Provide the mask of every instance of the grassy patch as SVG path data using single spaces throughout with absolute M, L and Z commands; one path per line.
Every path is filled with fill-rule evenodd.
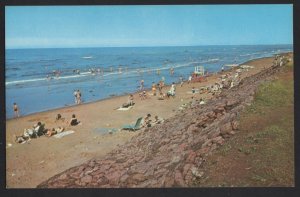
M 275 107 L 282 107 L 292 105 L 294 104 L 294 97 L 293 80 L 286 81 L 284 80 L 275 80 L 277 81 L 267 82 L 261 85 L 258 89 L 255 96 L 255 100 L 253 104 L 246 109 L 247 114 L 248 113 L 255 113 L 264 115 L 265 114 L 265 110 L 266 108 Z

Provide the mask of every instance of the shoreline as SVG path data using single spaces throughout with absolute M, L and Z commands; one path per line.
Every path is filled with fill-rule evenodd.
M 101 158 L 117 147 L 124 144 L 135 136 L 141 134 L 140 130 L 135 132 L 125 131 L 117 131 L 111 134 L 105 133 L 100 133 L 96 130 L 104 128 L 108 129 L 115 128 L 119 129 L 126 124 L 134 124 L 138 117 L 145 117 L 149 112 L 154 119 L 155 114 L 164 119 L 168 119 L 175 116 L 179 111 L 180 106 L 191 101 L 192 94 L 190 92 L 193 87 L 198 88 L 214 84 L 222 74 L 211 75 L 206 82 L 185 84 L 183 86 L 177 85 L 175 98 L 160 100 L 153 96 L 145 100 L 140 100 L 137 93 L 134 94 L 134 107 L 127 111 L 113 110 L 127 101 L 127 96 L 118 96 L 104 100 L 51 110 L 28 115 L 6 121 L 6 145 L 12 144 L 6 147 L 6 178 L 7 188 L 32 188 L 43 181 L 63 171 L 93 158 Z M 45 128 L 49 129 L 61 126 L 65 127 L 65 130 L 74 130 L 74 134 L 69 135 L 59 139 L 52 137 L 42 137 L 34 139 L 24 144 L 18 144 L 13 141 L 13 136 L 22 133 L 25 128 L 30 128 L 39 121 L 46 124 Z M 252 62 L 246 63 L 255 67 L 241 73 L 242 78 L 251 76 L 272 65 L 274 57 L 269 57 L 250 61 Z M 55 116 L 59 113 L 68 121 L 73 113 L 83 124 L 73 127 L 68 126 L 63 122 L 55 122 Z M 211 94 L 205 93 L 203 94 L 196 94 L 196 99 L 202 98 L 206 101 L 214 97 Z M 231 71 L 227 70 L 222 73 L 224 74 L 233 72 L 237 67 L 233 67 Z M 167 91 L 169 87 L 165 86 L 163 92 Z
M 13 117 L 9 118 L 6 118 L 6 121 L 8 121 L 21 118 L 39 114 L 51 112 L 59 110 L 62 110 L 74 107 L 79 106 L 78 104 L 74 104 L 75 103 L 68 105 L 69 104 L 65 104 L 65 106 L 49 109 L 44 110 L 31 113 L 25 115 L 21 115 L 21 116 L 17 118 Z M 112 96 L 97 100 L 81 103 L 80 105 L 87 105 L 105 101 L 111 99 L 123 97 L 128 97 L 130 93 L 131 94 L 135 95 L 142 91 L 139 90 L 134 92 L 120 95 Z M 230 72 L 233 70 L 231 69 L 236 69 L 240 67 L 241 65 L 250 63 L 254 61 L 259 60 L 266 58 L 271 58 L 277 55 L 284 55 L 289 54 L 294 52 L 292 51 L 289 52 L 277 53 L 269 57 L 264 57 L 256 58 L 243 62 L 239 64 L 235 67 L 231 67 L 225 70 L 224 72 Z M 213 75 L 217 75 L 221 73 L 220 69 L 219 71 L 212 73 Z M 147 92 L 151 91 L 151 87 L 143 90 L 145 90 Z M 165 85 L 164 88 L 169 88 L 171 87 L 171 83 L 170 85 Z M 180 84 L 175 82 L 176 86 Z M 188 81 L 186 80 L 183 82 L 185 83 Z

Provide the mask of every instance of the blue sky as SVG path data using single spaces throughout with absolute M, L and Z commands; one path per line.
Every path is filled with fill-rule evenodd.
M 260 44 L 293 44 L 293 20 L 292 5 L 186 5 L 182 6 L 178 5 L 168 5 L 164 6 L 5 6 L 5 36 L 6 48 L 38 48 L 83 47 L 103 47 L 126 46 L 183 46 L 206 45 L 227 45 Z

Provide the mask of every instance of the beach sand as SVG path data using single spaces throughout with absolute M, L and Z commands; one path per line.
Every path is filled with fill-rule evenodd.
M 7 188 L 32 188 L 43 181 L 69 168 L 80 164 L 95 157 L 100 158 L 118 146 L 125 143 L 135 135 L 142 131 L 133 132 L 125 131 L 118 131 L 111 134 L 102 134 L 96 131 L 97 128 L 114 128 L 119 129 L 126 124 L 134 124 L 139 117 L 143 117 L 149 113 L 154 117 L 156 115 L 166 119 L 174 115 L 182 104 L 191 101 L 192 94 L 186 93 L 191 91 L 192 87 L 198 88 L 205 86 L 214 84 L 221 73 L 208 77 L 208 82 L 194 83 L 189 84 L 185 83 L 182 88 L 178 83 L 176 86 L 176 97 L 159 101 L 158 97 L 152 96 L 148 99 L 144 100 L 140 100 L 138 94 L 134 94 L 134 102 L 136 103 L 133 108 L 127 111 L 114 110 L 123 103 L 127 102 L 127 96 L 115 97 L 97 102 L 68 107 L 34 114 L 6 121 L 6 144 L 12 144 L 12 146 L 6 148 L 6 178 Z M 50 129 L 62 126 L 66 128 L 65 130 L 73 130 L 76 132 L 60 139 L 52 137 L 47 137 L 43 136 L 37 139 L 34 139 L 24 144 L 18 144 L 14 142 L 14 135 L 22 135 L 24 128 L 30 128 L 39 121 L 46 124 L 45 127 Z M 241 77 L 243 78 L 258 73 L 263 69 L 271 66 L 274 58 L 272 57 L 253 60 L 244 64 L 255 67 L 247 72 L 242 72 Z M 68 120 L 70 119 L 72 114 L 76 114 L 77 118 L 82 122 L 82 125 L 71 127 L 63 122 L 55 122 L 55 118 L 58 113 Z M 196 94 L 196 99 L 204 98 L 205 101 L 213 96 L 210 94 Z M 170 87 L 164 87 L 163 92 L 167 92 Z M 231 72 L 226 70 L 223 74 Z

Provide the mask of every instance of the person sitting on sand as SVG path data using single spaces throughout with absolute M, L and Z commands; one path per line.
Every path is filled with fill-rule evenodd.
M 133 106 L 135 103 L 134 102 L 134 98 L 132 94 L 130 94 L 128 98 L 128 102 L 129 106 Z
M 158 100 L 164 100 L 165 96 L 166 95 L 161 92 L 158 98 Z
M 150 120 L 151 114 L 147 114 L 147 115 L 144 119 L 143 117 L 142 123 L 142 127 L 146 127 L 144 128 L 148 127 L 151 127 L 151 118 Z
M 76 114 L 73 114 L 71 120 L 69 122 L 69 126 L 75 126 L 79 124 L 81 122 L 79 121 L 78 121 L 75 115 Z
M 64 121 L 65 119 L 66 118 L 62 118 L 61 114 L 57 114 L 55 120 L 55 122 L 60 121 L 58 120 Z
M 176 86 L 175 88 L 175 83 L 173 82 L 170 89 L 167 93 L 168 98 L 169 97 L 171 96 L 174 97 L 175 96 Z
M 155 117 L 155 118 L 153 122 L 153 124 L 160 124 L 164 122 L 164 119 L 160 117 L 156 116 Z
M 133 101 L 133 96 L 131 93 L 128 98 L 128 99 L 127 103 L 122 104 L 122 108 L 127 108 L 134 105 L 135 103 Z
M 199 104 L 202 105 L 206 103 L 204 101 L 203 98 L 200 98 L 200 100 Z
M 61 118 L 61 114 L 57 114 L 56 119 L 56 120 L 60 120 Z

